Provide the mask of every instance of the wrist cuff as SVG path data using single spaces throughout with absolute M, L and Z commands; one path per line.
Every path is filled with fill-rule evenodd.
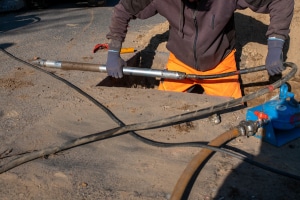
M 280 38 L 274 37 L 269 37 L 268 40 L 277 40 L 285 42 L 285 40 Z
M 119 53 L 120 51 L 110 49 L 110 50 L 107 51 L 110 52 Z
M 113 40 L 113 39 L 109 42 L 108 46 L 109 50 L 111 50 L 115 51 L 120 52 L 122 46 L 122 42 L 117 40 Z
M 269 38 L 268 39 L 268 48 L 281 48 L 282 50 L 285 41 L 281 39 L 273 37 Z

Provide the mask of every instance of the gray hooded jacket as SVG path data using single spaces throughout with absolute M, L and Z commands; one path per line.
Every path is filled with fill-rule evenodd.
M 110 31 L 107 35 L 107 38 L 123 42 L 126 36 L 129 21 L 137 18 L 142 19 L 146 19 L 157 14 L 164 16 L 170 24 L 169 37 L 166 48 L 175 55 L 177 59 L 190 66 L 200 71 L 206 71 L 212 69 L 217 65 L 234 49 L 235 41 L 234 12 L 238 9 L 244 9 L 249 8 L 255 12 L 260 13 L 269 13 L 270 17 L 270 23 L 266 35 L 268 37 L 275 37 L 283 39 L 287 39 L 289 33 L 289 29 L 293 14 L 294 4 L 294 0 L 199 0 L 198 3 L 190 3 L 186 0 L 120 0 L 119 4 L 115 6 L 110 27 Z

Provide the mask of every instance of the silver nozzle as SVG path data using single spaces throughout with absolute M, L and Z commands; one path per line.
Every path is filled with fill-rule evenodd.
M 32 63 L 43 67 L 48 67 L 57 68 L 61 68 L 62 63 L 59 61 L 54 61 L 42 59 L 38 59 L 33 61 L 32 62 Z

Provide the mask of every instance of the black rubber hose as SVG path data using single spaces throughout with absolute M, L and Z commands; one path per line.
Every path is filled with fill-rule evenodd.
M 216 152 L 223 153 L 233 157 L 260 168 L 273 173 L 300 181 L 300 176 L 288 173 L 284 171 L 279 170 L 255 161 L 242 154 L 230 150 L 226 148 L 214 147 L 206 144 L 209 142 L 193 142 L 173 143 L 166 143 L 152 140 L 144 137 L 134 132 L 131 132 L 133 137 L 145 143 L 153 146 L 166 148 L 181 147 L 195 147 L 206 148 Z M 29 153 L 36 152 L 36 150 L 34 151 L 26 152 L 19 154 L 0 157 L 0 159 L 8 158 L 10 157 L 28 154 Z M 45 155 L 41 155 L 41 157 L 43 156 Z
M 204 148 L 217 152 L 224 153 L 231 156 L 246 162 L 250 164 L 270 172 L 287 177 L 300 181 L 300 176 L 299 176 L 282 171 L 263 164 L 255 161 L 242 154 L 232 151 L 226 148 L 223 148 L 211 146 L 206 143 L 208 142 L 193 142 L 173 143 L 167 143 L 155 141 L 144 137 L 133 132 L 134 134 L 133 136 L 139 140 L 142 141 L 147 144 L 154 146 L 167 148 L 174 147 L 197 147 Z
M 197 119 L 208 114 L 227 109 L 232 107 L 238 105 L 274 90 L 288 80 L 295 74 L 297 70 L 297 66 L 293 63 L 289 63 L 288 66 L 290 66 L 291 70 L 286 76 L 272 84 L 253 93 L 240 98 L 216 105 L 211 107 L 198 110 L 171 117 L 153 121 L 127 125 L 102 132 L 86 136 L 67 142 L 60 146 L 55 147 L 51 147 L 35 152 L 33 152 L 25 156 L 16 159 L 0 167 L 0 174 L 8 170 L 21 164 L 40 157 L 58 152 L 67 149 L 84 144 L 92 142 L 109 137 L 117 134 L 126 133 L 132 131 L 151 129 L 166 126 L 185 121 L 188 121 Z
M 254 67 L 250 68 L 247 68 L 239 70 L 232 72 L 223 73 L 219 74 L 209 75 L 202 75 L 190 74 L 186 74 L 186 78 L 189 79 L 213 79 L 226 77 L 236 75 L 251 73 L 265 70 L 267 68 L 263 65 L 261 66 Z
M 95 105 L 99 107 L 111 117 L 115 122 L 121 126 L 124 126 L 124 123 L 120 120 L 109 110 L 92 97 L 77 87 L 66 80 L 59 77 L 54 74 L 42 69 L 22 60 L 1 48 L 0 49 L 1 51 L 16 60 L 30 66 L 47 74 L 61 81 L 71 87 L 94 103 Z M 200 144 L 199 142 L 181 143 L 174 143 L 176 144 L 168 143 L 164 143 L 150 140 L 139 135 L 134 132 L 130 132 L 132 136 L 149 144 L 153 145 L 166 147 L 179 146 L 194 146 L 194 145 L 205 148 L 211 149 L 213 147 L 210 147 L 204 144 Z M 260 163 L 258 163 L 252 160 L 245 157 L 244 156 L 243 160 L 249 163 L 257 166 L 264 169 L 281 175 L 293 178 L 299 180 L 299 177 L 271 168 Z M 31 158 L 27 157 L 27 161 L 22 162 L 24 163 L 29 161 L 37 158 L 40 157 L 51 154 L 52 153 L 47 153 L 49 154 L 40 154 L 40 156 L 36 155 L 37 157 L 30 159 Z M 54 153 L 59 151 L 66 150 L 68 145 L 66 145 L 65 148 L 61 148 L 63 149 L 53 147 L 53 149 L 49 152 L 53 151 L 54 151 Z M 291 65 L 292 69 L 297 70 L 297 66 L 292 63 L 286 63 L 287 65 Z M 0 165 L 0 173 L 4 173 L 3 172 L 8 170 L 8 169 L 1 172 L 2 165 L 1 167 Z M 90 135 L 90 136 L 104 133 L 102 132 L 98 133 Z M 13 165 L 10 169 L 19 165 L 23 164 L 21 163 L 14 166 Z M 291 78 L 286 77 L 288 78 L 282 80 L 285 81 L 285 82 Z M 69 143 L 77 142 L 75 141 L 78 139 L 68 142 Z M 219 151 L 221 150 L 217 148 L 216 147 L 214 151 Z M 236 156 L 236 157 L 242 159 L 242 158 L 237 155 Z M 294 72 L 290 74 L 293 75 L 297 72 Z M 74 146 L 78 146 L 80 145 L 76 145 Z M 44 151 L 44 153 L 46 152 L 48 151 Z M 231 152 L 227 152 L 228 154 Z M 49 151 L 49 147 L 48 150 Z

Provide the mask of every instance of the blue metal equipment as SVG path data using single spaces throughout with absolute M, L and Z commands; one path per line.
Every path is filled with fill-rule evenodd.
M 259 138 L 273 145 L 277 146 L 281 146 L 299 137 L 300 137 L 300 104 L 294 98 L 294 93 L 288 91 L 288 86 L 284 83 L 280 88 L 279 98 L 275 100 L 271 100 L 261 105 L 248 109 L 246 116 L 246 120 L 251 120 L 255 121 L 260 119 L 261 114 L 264 115 L 267 123 L 264 124 L 262 128 L 263 130 L 261 134 L 256 134 L 255 137 Z

